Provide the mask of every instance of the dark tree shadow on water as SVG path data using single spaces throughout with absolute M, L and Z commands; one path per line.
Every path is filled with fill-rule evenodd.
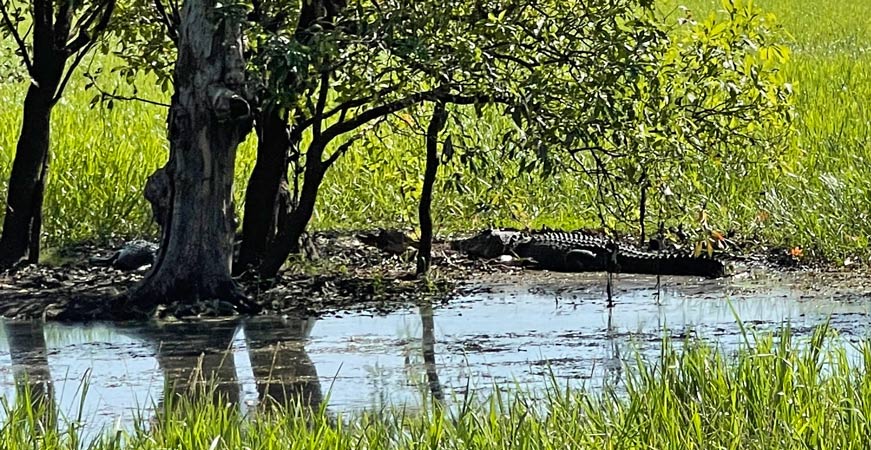
M 246 320 L 243 324 L 242 319 L 160 323 L 136 326 L 124 330 L 124 334 L 146 342 L 152 347 L 164 378 L 166 390 L 157 407 L 164 410 L 168 395 L 194 402 L 211 401 L 224 407 L 239 407 L 241 387 L 238 377 L 233 345 L 237 332 L 243 326 L 260 404 L 302 405 L 317 409 L 324 400 L 316 369 L 304 348 L 305 340 L 310 334 L 316 319 L 259 317 Z
M 434 314 L 432 304 L 425 302 L 419 306 L 419 312 L 422 323 L 422 351 L 424 364 L 429 391 L 435 401 L 440 403 L 444 402 L 444 391 L 438 375 L 435 357 L 435 345 L 436 341 L 435 336 Z
M 237 376 L 232 344 L 240 323 L 239 319 L 182 322 L 154 323 L 132 329 L 125 330 L 125 334 L 145 341 L 155 349 L 155 356 L 164 378 L 164 394 L 157 406 L 163 410 L 169 395 L 196 403 L 202 401 L 210 401 L 228 408 L 237 408 L 240 400 L 240 386 Z
M 57 425 L 57 407 L 55 403 L 55 394 L 48 361 L 48 354 L 42 320 L 32 321 L 9 321 L 4 324 L 11 357 L 12 369 L 16 390 L 16 402 L 29 399 L 31 411 L 40 412 L 40 419 L 43 430 L 54 429 Z
M 303 407 L 313 411 L 320 407 L 324 399 L 322 390 L 316 367 L 305 349 L 305 344 L 316 322 L 316 318 L 286 317 L 258 317 L 247 321 L 244 328 L 250 360 L 257 386 L 259 402 L 263 406 Z

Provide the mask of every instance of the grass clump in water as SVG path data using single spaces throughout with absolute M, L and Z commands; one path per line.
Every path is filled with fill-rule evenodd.
M 397 408 L 386 414 L 358 413 L 335 416 L 323 408 L 312 413 L 301 407 L 276 408 L 246 416 L 217 402 L 178 399 L 164 404 L 155 420 L 139 420 L 130 432 L 108 434 L 90 445 L 95 449 L 403 449 L 442 448 L 446 449 L 695 448 L 789 449 L 794 448 L 866 448 L 871 415 L 871 342 L 853 345 L 831 335 L 826 327 L 819 328 L 809 339 L 798 342 L 787 327 L 777 334 L 746 340 L 735 353 L 725 355 L 715 346 L 690 340 L 677 346 L 666 340 L 656 362 L 647 362 L 640 356 L 627 368 L 623 385 L 597 392 L 552 388 L 539 393 L 519 391 L 494 395 L 480 402 L 459 402 L 448 408 L 435 407 L 412 413 Z M 58 449 L 74 448 L 70 433 L 47 431 L 49 438 L 40 437 L 39 415 L 25 404 L 7 407 L 0 434 L 0 446 L 9 449 L 27 448 Z

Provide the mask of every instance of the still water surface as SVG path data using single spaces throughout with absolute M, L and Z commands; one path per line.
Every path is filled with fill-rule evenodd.
M 561 384 L 594 388 L 620 379 L 623 364 L 638 351 L 654 359 L 663 335 L 675 337 L 696 336 L 718 342 L 726 351 L 742 339 L 736 316 L 753 329 L 775 330 L 787 320 L 800 335 L 826 320 L 847 339 L 866 337 L 871 296 L 856 279 L 805 274 L 745 276 L 723 281 L 668 277 L 657 290 L 655 277 L 623 276 L 616 280 L 616 304 L 610 309 L 604 296 L 605 276 L 580 274 L 539 279 L 535 285 L 498 285 L 436 306 L 405 309 L 386 315 L 343 313 L 319 317 L 298 317 L 127 325 L 95 324 L 74 325 L 0 321 L 0 395 L 13 403 L 15 381 L 27 379 L 33 384 L 50 385 L 57 409 L 71 418 L 78 414 L 82 380 L 89 381 L 82 416 L 91 431 L 129 423 L 135 414 L 148 416 L 161 401 L 167 384 L 184 391 L 199 371 L 220 383 L 221 392 L 245 410 L 255 407 L 261 398 L 300 398 L 313 405 L 326 401 L 329 411 L 378 409 L 388 405 L 413 407 L 421 403 L 422 392 L 448 397 L 519 386 L 534 389 L 545 387 L 552 373 Z

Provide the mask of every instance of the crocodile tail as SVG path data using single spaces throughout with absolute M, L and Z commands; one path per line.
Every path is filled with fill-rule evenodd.
M 723 261 L 718 259 L 692 256 L 675 256 L 670 264 L 675 266 L 675 275 L 680 275 L 701 276 L 711 278 L 718 278 L 728 275 L 728 265 Z
M 618 256 L 619 270 L 624 273 L 635 273 L 661 275 L 698 276 L 716 278 L 728 275 L 729 267 L 726 263 L 718 259 L 679 255 L 665 255 L 653 257 Z

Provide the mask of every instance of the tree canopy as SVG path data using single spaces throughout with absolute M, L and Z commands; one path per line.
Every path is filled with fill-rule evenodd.
M 787 55 L 769 17 L 736 0 L 723 1 L 723 13 L 698 20 L 691 15 L 663 17 L 649 0 L 424 0 L 407 3 L 399 0 L 310 0 L 290 3 L 277 0 L 241 0 L 199 6 L 211 23 L 239 28 L 230 54 L 239 54 L 242 74 L 235 76 L 227 98 L 249 109 L 233 122 L 234 134 L 228 152 L 252 130 L 258 137 L 258 161 L 248 186 L 247 207 L 263 199 L 245 212 L 241 255 L 261 276 L 275 276 L 289 254 L 295 251 L 315 209 L 319 190 L 329 168 L 356 145 L 373 145 L 379 131 L 404 122 L 439 124 L 430 128 L 441 131 L 445 163 L 464 165 L 470 174 L 499 180 L 515 173 L 581 177 L 599 189 L 602 223 L 626 219 L 628 209 L 635 208 L 643 231 L 649 201 L 661 209 L 676 202 L 679 192 L 701 188 L 683 176 L 689 167 L 719 166 L 727 177 L 751 165 L 774 164 L 791 119 L 790 88 L 777 69 Z M 99 20 L 113 35 L 101 49 L 123 61 L 111 71 L 134 84 L 150 73 L 167 93 L 179 93 L 183 50 L 177 46 L 199 39 L 179 33 L 208 32 L 186 23 L 190 0 L 129 0 L 119 4 L 112 23 L 105 22 L 109 15 L 85 14 L 73 27 L 71 47 Z M 14 20 L 20 10 L 4 8 L 4 19 L 13 39 L 19 41 Z M 215 238 L 186 233 L 173 239 L 178 245 Z M 114 95 L 100 91 L 93 100 L 111 100 Z M 226 75 L 212 74 L 216 85 L 225 82 Z M 229 197 L 214 202 L 232 210 Z M 176 144 L 173 156 L 191 150 Z M 181 175 L 169 164 L 163 173 Z M 222 39 L 201 38 L 220 47 Z M 427 143 L 439 139 L 429 131 Z M 155 204 L 169 200 L 151 196 Z M 266 226 L 246 228 L 252 221 Z M 222 228 L 222 243 L 230 235 Z M 456 171 L 453 186 L 461 185 Z

